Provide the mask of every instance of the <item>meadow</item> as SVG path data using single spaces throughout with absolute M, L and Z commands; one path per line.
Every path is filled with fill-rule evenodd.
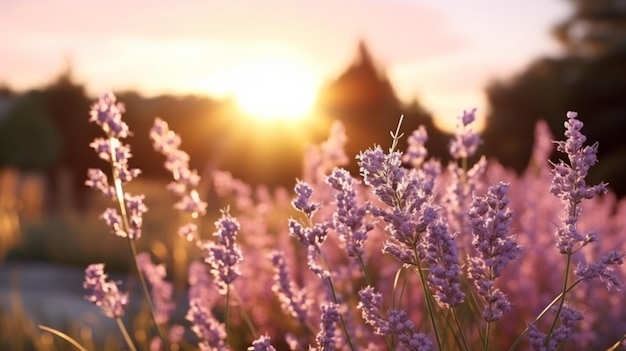
M 624 271 L 626 203 L 610 192 L 607 184 L 586 184 L 587 171 L 596 164 L 597 141 L 586 141 L 583 124 L 575 112 L 564 112 L 565 136 L 553 137 L 544 122 L 536 125 L 533 156 L 526 170 L 520 175 L 476 154 L 481 141 L 473 126 L 475 110 L 461 112 L 449 151 L 454 161 L 446 165 L 429 157 L 425 146 L 427 130 L 403 131 L 401 118 L 396 131 L 390 131 L 389 146 L 373 146 L 357 155 L 361 174 L 354 175 L 341 168 L 349 159 L 342 149 L 347 137 L 340 123 L 333 125 L 328 141 L 307 148 L 302 174 L 294 189 L 252 187 L 222 171 L 201 175 L 189 167 L 189 155 L 179 148 L 182 138 L 156 117 L 149 138 L 173 178 L 169 184 L 141 182 L 141 171 L 132 167 L 133 153 L 123 140 L 132 133 L 123 120 L 124 106 L 110 93 L 102 95 L 86 118 L 102 127 L 103 136 L 89 145 L 110 166 L 88 170 L 86 185 L 94 189 L 94 200 L 85 218 L 71 218 L 43 224 L 63 226 L 64 240 L 29 231 L 45 249 L 76 252 L 76 263 L 86 262 L 83 284 L 75 287 L 110 324 L 102 338 L 81 327 L 81 313 L 64 328 L 32 324 L 19 309 L 2 314 L 1 345 L 16 350 L 78 349 L 83 350 L 608 350 L 625 350 L 626 322 L 621 279 Z M 399 139 L 408 137 L 409 149 L 398 150 Z M 561 162 L 548 161 L 555 150 Z

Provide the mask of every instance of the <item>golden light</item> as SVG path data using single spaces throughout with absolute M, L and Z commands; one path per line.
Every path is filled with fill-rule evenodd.
M 319 83 L 311 69 L 293 59 L 276 56 L 251 59 L 234 68 L 233 72 L 228 79 L 235 99 L 240 107 L 247 115 L 264 120 L 292 120 L 301 119 L 309 115 L 316 97 Z

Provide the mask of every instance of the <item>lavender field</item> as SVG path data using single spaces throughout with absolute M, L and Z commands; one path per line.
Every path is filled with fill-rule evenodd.
M 31 342 L 25 347 L 39 350 L 54 349 L 51 345 L 67 349 L 182 350 L 625 350 L 626 324 L 622 287 L 626 226 L 626 203 L 610 192 L 607 184 L 587 184 L 585 176 L 596 163 L 597 141 L 585 139 L 583 125 L 575 112 L 563 112 L 565 136 L 551 136 L 546 124 L 537 123 L 531 162 L 521 176 L 475 153 L 481 141 L 474 128 L 475 110 L 461 112 L 449 151 L 454 161 L 447 165 L 429 157 L 425 144 L 428 130 L 404 131 L 401 121 L 386 145 L 375 145 L 357 155 L 361 174 L 351 174 L 342 168 L 349 160 L 343 149 L 347 137 L 340 123 L 334 124 L 328 141 L 307 148 L 302 174 L 293 190 L 252 187 L 224 172 L 214 171 L 207 180 L 189 167 L 189 155 L 179 148 L 182 140 L 163 119 L 155 118 L 150 137 L 156 153 L 160 153 L 173 180 L 166 186 L 178 215 L 161 219 L 166 227 L 143 226 L 151 193 L 134 193 L 132 184 L 141 180 L 141 171 L 133 167 L 133 158 L 147 157 L 133 153 L 124 141 L 131 132 L 123 120 L 124 106 L 110 93 L 102 95 L 86 118 L 102 127 L 104 135 L 89 145 L 111 168 L 90 170 L 85 183 L 107 200 L 97 212 L 111 233 L 82 233 L 87 239 L 97 243 L 101 234 L 119 241 L 109 258 L 117 260 L 123 255 L 132 267 L 127 276 L 108 272 L 106 252 L 76 279 L 76 272 L 61 286 L 72 300 L 85 299 L 81 304 L 64 304 L 58 299 L 46 298 L 45 291 L 21 300 L 28 307 L 38 306 L 49 316 L 48 325 L 23 333 Z M 141 242 L 151 241 L 151 230 L 167 231 L 172 238 L 161 251 Z M 1 279 L 3 301 L 11 295 L 9 271 L 5 266 Z M 79 319 L 99 311 L 90 333 L 72 326 L 89 325 Z M 562 161 L 554 163 L 547 161 L 555 149 Z M 397 144 L 405 137 L 410 148 L 399 151 Z M 65 328 L 56 318 L 72 321 Z

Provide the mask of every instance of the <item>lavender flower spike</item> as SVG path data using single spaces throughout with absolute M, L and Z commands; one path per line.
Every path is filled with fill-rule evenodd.
M 578 232 L 576 224 L 581 213 L 580 203 L 585 199 L 590 199 L 597 195 L 604 194 L 608 191 L 604 182 L 591 187 L 587 185 L 585 179 L 591 166 L 597 162 L 596 156 L 598 143 L 588 146 L 583 146 L 586 138 L 581 132 L 584 123 L 576 119 L 578 113 L 570 111 L 566 114 L 568 119 L 565 123 L 566 131 L 564 135 L 568 138 L 564 141 L 557 141 L 557 150 L 566 154 L 569 160 L 569 165 L 561 160 L 558 164 L 553 164 L 552 173 L 554 177 L 550 188 L 550 192 L 565 203 L 567 216 L 563 218 L 563 225 L 557 229 L 557 247 L 562 254 L 572 253 L 591 242 L 597 240 L 597 233 L 593 231 L 585 235 Z
M 431 207 L 427 207 L 424 211 L 424 218 L 434 218 L 427 223 L 426 254 L 425 261 L 429 264 L 428 286 L 436 291 L 435 296 L 440 303 L 447 307 L 453 307 L 461 304 L 464 300 L 465 295 L 461 289 L 460 276 L 461 270 L 458 260 L 458 252 L 455 244 L 446 224 L 437 213 L 435 208 Z
M 270 259 L 274 267 L 275 272 L 273 277 L 274 283 L 272 286 L 272 291 L 276 293 L 281 303 L 281 308 L 295 318 L 302 326 L 307 324 L 308 310 L 312 302 L 311 300 L 307 298 L 305 290 L 298 289 L 294 282 L 290 278 L 289 274 L 283 253 L 279 251 L 273 251 L 270 255 Z
M 507 264 L 521 255 L 521 249 L 515 241 L 515 237 L 508 234 L 512 213 L 508 207 L 509 200 L 506 196 L 508 184 L 501 182 L 489 188 L 487 194 L 483 197 L 474 197 L 473 203 L 469 213 L 469 218 L 473 234 L 472 244 L 476 250 L 476 257 L 468 257 L 469 265 L 469 276 L 474 282 L 480 296 L 484 298 L 487 303 L 482 312 L 483 317 L 486 321 L 491 322 L 499 319 L 510 310 L 510 303 L 502 292 L 494 287 L 494 280 L 499 277 Z
M 85 280 L 82 287 L 89 293 L 85 297 L 88 301 L 99 307 L 106 316 L 110 318 L 119 318 L 123 316 L 125 308 L 129 301 L 127 293 L 120 293 L 116 282 L 107 281 L 108 276 L 104 272 L 104 264 L 90 264 L 85 271 Z
M 165 267 L 163 264 L 155 265 L 152 261 L 148 253 L 141 253 L 137 255 L 137 261 L 140 268 L 144 275 L 147 279 L 151 287 L 152 300 L 155 308 L 155 319 L 157 324 L 164 325 L 169 321 L 170 317 L 175 310 L 175 306 L 173 302 L 173 296 L 174 288 L 172 283 L 164 280 L 166 273 Z
M 374 225 L 370 223 L 365 223 L 364 220 L 368 212 L 368 206 L 358 206 L 356 199 L 356 191 L 354 187 L 355 180 L 350 176 L 349 172 L 343 169 L 335 168 L 332 172 L 330 176 L 326 177 L 326 182 L 338 191 L 335 196 L 337 209 L 333 214 L 333 225 L 338 234 L 340 239 L 346 246 L 348 256 L 353 257 L 364 257 L 364 251 L 363 247 L 366 240 L 368 232 L 374 229 Z
M 236 241 L 236 234 L 240 227 L 239 223 L 224 210 L 221 217 L 215 223 L 217 231 L 212 235 L 216 237 L 216 241 L 207 243 L 203 246 L 205 262 L 211 267 L 211 272 L 218 286 L 218 292 L 223 295 L 226 294 L 229 284 L 233 282 L 241 273 L 239 264 L 243 259 L 241 251 Z
M 338 304 L 329 303 L 321 306 L 322 312 L 321 317 L 322 321 L 320 325 L 320 332 L 318 333 L 316 338 L 318 346 L 317 351 L 330 351 L 335 350 L 335 339 L 334 335 L 337 323 L 340 317 L 338 308 Z
M 262 335 L 252 343 L 252 346 L 248 347 L 247 350 L 250 351 L 276 351 L 276 349 L 271 345 L 271 341 L 270 337 L 266 335 Z
M 449 147 L 450 155 L 455 159 L 459 159 L 471 157 L 475 154 L 480 143 L 480 139 L 477 133 L 472 129 L 472 124 L 475 120 L 475 116 L 476 108 L 469 111 L 463 111 L 462 115 L 458 117 L 458 120 L 455 133 L 455 138 L 451 143 Z
M 123 122 L 121 117 L 125 110 L 123 104 L 116 102 L 116 97 L 111 91 L 100 96 L 99 100 L 94 104 L 93 104 L 91 108 L 89 121 L 101 126 L 108 137 L 117 138 L 125 138 L 130 134 L 128 125 L 124 122 Z

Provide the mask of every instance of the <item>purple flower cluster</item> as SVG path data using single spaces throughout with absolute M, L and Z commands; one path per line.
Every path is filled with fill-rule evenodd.
M 597 142 L 590 146 L 584 146 L 586 138 L 581 132 L 583 124 L 577 117 L 577 112 L 567 112 L 568 119 L 565 123 L 566 131 L 564 135 L 568 138 L 564 141 L 557 141 L 557 150 L 568 155 L 569 165 L 562 160 L 553 165 L 552 173 L 554 177 L 550 189 L 551 194 L 564 201 L 566 212 L 562 225 L 557 230 L 557 247 L 562 254 L 570 254 L 576 251 L 597 239 L 597 233 L 592 231 L 584 235 L 577 230 L 577 223 L 582 211 L 580 205 L 582 201 L 607 192 L 606 184 L 602 183 L 594 186 L 588 186 L 585 179 L 591 166 L 597 162 L 596 154 L 598 146 Z
M 85 297 L 88 301 L 99 307 L 105 315 L 110 318 L 119 318 L 123 316 L 125 308 L 129 302 L 128 293 L 121 293 L 118 288 L 118 283 L 107 281 L 108 276 L 104 271 L 104 264 L 90 264 L 85 271 L 85 279 L 82 287 L 89 293 Z
M 420 168 L 425 161 L 428 155 L 428 152 L 424 144 L 428 141 L 428 135 L 426 130 L 424 126 L 420 125 L 407 139 L 408 147 L 405 153 L 402 158 L 402 162 L 409 164 L 413 168 Z
M 168 184 L 167 188 L 182 198 L 173 207 L 180 211 L 190 213 L 194 219 L 206 213 L 207 204 L 201 200 L 196 188 L 201 180 L 196 170 L 191 170 L 189 166 L 190 157 L 186 152 L 179 149 L 181 142 L 180 136 L 170 130 L 168 124 L 160 118 L 156 118 L 150 132 L 150 137 L 153 142 L 153 149 L 167 157 L 164 166 L 173 175 L 174 181 Z M 197 234 L 189 231 L 194 227 L 186 227 L 184 233 L 188 239 L 197 236 Z
M 508 184 L 500 182 L 496 185 L 490 187 L 486 195 L 482 197 L 474 197 L 469 216 L 473 234 L 472 244 L 476 252 L 476 256 L 468 258 L 469 265 L 468 270 L 469 278 L 473 280 L 479 294 L 486 302 L 481 315 L 486 321 L 491 322 L 502 318 L 503 314 L 510 310 L 510 303 L 504 294 L 498 289 L 494 287 L 494 281 L 500 276 L 508 263 L 520 257 L 521 249 L 515 241 L 515 237 L 508 235 L 512 214 L 508 206 L 509 200 L 506 196 Z
M 572 307 L 564 304 L 559 317 L 560 321 L 560 326 L 556 328 L 550 336 L 549 340 L 546 340 L 547 337 L 544 333 L 540 332 L 534 324 L 528 324 L 528 334 L 531 345 L 535 351 L 555 351 L 561 343 L 571 337 L 578 321 L 583 320 L 583 315 L 579 311 Z
M 340 318 L 340 316 L 337 304 L 329 303 L 321 306 L 322 313 L 321 318 L 320 330 L 316 337 L 318 347 L 317 347 L 316 351 L 331 351 L 336 349 L 335 342 L 335 332 L 337 324 Z
M 475 154 L 480 143 L 480 139 L 477 133 L 473 129 L 472 125 L 475 120 L 476 108 L 469 111 L 463 111 L 462 115 L 458 117 L 458 121 L 455 133 L 455 139 L 450 143 L 449 150 L 451 156 L 455 159 L 461 159 L 470 157 Z
M 307 324 L 308 311 L 313 301 L 306 296 L 306 290 L 297 288 L 294 283 L 290 278 L 283 253 L 278 251 L 273 251 L 270 255 L 270 259 L 274 267 L 275 272 L 273 277 L 274 283 L 272 286 L 272 291 L 277 294 L 281 304 L 282 309 L 297 320 L 302 326 Z
M 433 207 L 427 207 L 424 212 L 424 217 L 434 219 L 427 221 L 427 236 L 425 246 L 425 261 L 428 265 L 430 271 L 428 277 L 428 284 L 430 288 L 435 290 L 435 296 L 440 303 L 449 308 L 461 304 L 464 300 L 464 294 L 461 289 L 460 279 L 461 273 L 461 269 L 458 260 L 458 254 L 456 246 L 446 224 Z
M 232 217 L 224 210 L 221 217 L 215 223 L 217 231 L 212 234 L 216 238 L 216 242 L 210 241 L 206 242 L 202 247 L 204 254 L 204 261 L 211 267 L 210 271 L 218 287 L 218 292 L 223 295 L 227 293 L 228 287 L 237 277 L 241 275 L 240 267 L 240 263 L 243 259 L 242 251 L 236 241 L 236 235 L 240 227 L 236 219 Z
M 338 234 L 341 241 L 345 244 L 348 256 L 363 258 L 364 254 L 363 246 L 367 238 L 367 233 L 374 229 L 373 223 L 364 223 L 365 217 L 368 213 L 368 209 L 369 205 L 359 206 L 356 199 L 357 193 L 355 187 L 355 181 L 347 170 L 337 168 L 326 178 L 326 182 L 334 189 L 338 191 L 335 195 L 336 203 L 336 210 L 333 214 L 332 225 Z
M 205 307 L 200 301 L 194 299 L 190 301 L 190 307 L 188 312 L 186 318 L 191 324 L 191 329 L 201 341 L 198 346 L 203 351 L 224 351 L 229 350 L 225 342 L 226 332 L 224 325 L 215 319 L 215 317 Z
M 117 209 L 111 208 L 106 209 L 100 216 L 116 235 L 133 239 L 138 239 L 141 235 L 141 229 L 143 222 L 143 214 L 148 210 L 143 201 L 143 195 L 134 196 L 127 193 L 123 193 L 122 184 L 130 181 L 140 175 L 140 169 L 129 169 L 128 161 L 132 155 L 130 151 L 130 146 L 122 143 L 121 139 L 126 138 L 130 133 L 127 125 L 121 119 L 124 109 L 122 104 L 116 102 L 115 96 L 110 92 L 101 96 L 99 100 L 92 107 L 90 113 L 90 120 L 100 126 L 107 135 L 107 139 L 97 137 L 90 145 L 98 154 L 100 158 L 112 164 L 114 187 L 110 186 L 106 174 L 98 169 L 89 169 L 86 185 L 92 188 L 99 190 L 108 198 L 113 200 L 117 197 L 120 203 L 121 215 Z
M 307 251 L 307 260 L 309 268 L 320 278 L 326 278 L 330 276 L 330 273 L 316 261 L 317 257 L 321 254 L 321 246 L 327 238 L 329 223 L 324 221 L 314 223 L 310 226 L 305 227 L 296 220 L 291 217 L 288 221 L 289 233 L 291 236 L 297 238 Z M 320 208 L 320 204 L 310 201 L 313 190 L 307 183 L 302 182 L 298 182 L 295 187 L 295 191 L 297 195 L 296 199 L 292 201 L 293 207 L 305 214 L 309 222 L 312 223 L 313 214 Z
M 382 251 L 395 257 L 401 262 L 416 265 L 418 258 L 415 250 L 423 249 L 423 236 L 429 223 L 433 218 L 424 217 L 424 210 L 432 199 L 433 179 L 427 178 L 424 172 L 417 170 L 409 171 L 401 167 L 401 155 L 398 151 L 386 155 L 379 146 L 361 153 L 358 157 L 360 168 L 365 184 L 371 188 L 373 193 L 389 208 L 372 206 L 372 213 L 385 221 L 388 235 Z
M 415 332 L 414 324 L 409 320 L 405 311 L 392 309 L 387 312 L 387 317 L 385 318 L 382 312 L 382 295 L 376 292 L 372 287 L 369 286 L 359 291 L 360 301 L 357 308 L 361 310 L 363 319 L 374 328 L 374 333 L 381 335 L 396 335 L 401 343 L 407 350 L 418 351 L 426 351 L 433 350 L 433 346 L 432 342 L 425 334 Z
M 270 337 L 266 335 L 262 335 L 257 339 L 253 341 L 252 346 L 248 347 L 247 350 L 250 351 L 276 351 L 276 349 L 271 345 L 271 341 Z
M 175 309 L 175 305 L 173 302 L 173 297 L 174 287 L 172 283 L 164 280 L 166 273 L 165 267 L 163 264 L 155 265 L 152 261 L 148 253 L 141 253 L 137 255 L 137 261 L 140 268 L 151 287 L 152 300 L 154 304 L 154 309 L 155 317 L 157 324 L 166 325 Z

